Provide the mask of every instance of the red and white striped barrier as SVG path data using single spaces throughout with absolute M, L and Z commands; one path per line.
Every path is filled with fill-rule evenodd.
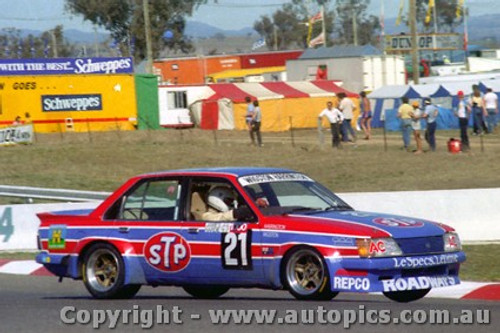
M 462 281 L 461 285 L 435 289 L 431 290 L 427 297 L 440 298 L 467 299 L 492 300 L 500 301 L 500 283 L 474 282 Z M 0 273 L 22 275 L 51 276 L 52 274 L 41 265 L 32 260 L 16 260 L 0 259 Z

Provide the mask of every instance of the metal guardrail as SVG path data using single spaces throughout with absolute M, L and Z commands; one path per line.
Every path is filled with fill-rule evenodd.
M 31 199 L 42 199 L 59 201 L 76 202 L 101 201 L 108 197 L 111 193 L 107 192 L 84 191 L 60 189 L 50 189 L 33 187 L 19 186 L 0 185 L 0 196 L 7 197 L 13 197 Z

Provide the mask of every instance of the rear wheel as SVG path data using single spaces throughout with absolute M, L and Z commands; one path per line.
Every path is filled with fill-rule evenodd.
M 89 292 L 96 298 L 102 299 L 111 298 L 132 298 L 139 290 L 141 285 L 124 285 L 125 273 L 123 258 L 115 248 L 109 244 L 99 243 L 91 246 L 86 253 L 83 259 L 82 270 L 84 284 Z
M 413 290 L 405 291 L 383 292 L 384 296 L 394 301 L 402 303 L 405 303 L 417 300 L 422 298 L 428 294 L 431 289 L 429 288 L 430 289 Z
M 336 296 L 339 292 L 332 292 L 330 288 L 330 279 L 328 270 L 323 258 L 318 252 L 310 248 L 302 247 L 298 247 L 287 254 L 284 259 L 284 264 L 282 274 L 285 285 L 294 297 L 301 300 L 329 300 Z
M 194 297 L 196 298 L 207 299 L 212 299 L 217 298 L 221 296 L 226 293 L 229 289 L 229 287 L 219 286 L 213 286 L 209 287 L 203 286 L 184 286 L 183 289 L 188 293 Z

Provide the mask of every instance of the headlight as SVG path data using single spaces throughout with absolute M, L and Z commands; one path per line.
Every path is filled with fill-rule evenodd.
M 371 257 L 383 257 L 398 256 L 402 255 L 402 252 L 395 240 L 391 238 L 381 238 L 369 239 L 366 238 L 362 239 L 357 239 L 356 243 L 360 257 L 368 258 Z
M 448 232 L 443 235 L 444 245 L 444 251 L 447 252 L 453 252 L 462 250 L 461 242 L 459 237 L 457 233 L 455 232 Z

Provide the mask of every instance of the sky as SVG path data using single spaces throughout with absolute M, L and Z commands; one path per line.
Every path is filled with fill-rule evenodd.
M 0 28 L 13 27 L 21 29 L 46 30 L 53 28 L 60 23 L 66 29 L 76 29 L 89 32 L 94 30 L 92 24 L 85 22 L 78 16 L 73 17 L 64 11 L 64 0 L 0 0 Z M 271 14 L 289 0 L 219 0 L 216 5 L 213 0 L 209 0 L 207 4 L 200 6 L 189 20 L 194 20 L 209 24 L 225 30 L 237 30 L 247 27 L 252 27 L 254 22 L 262 15 Z M 465 0 L 473 16 L 491 13 L 500 13 L 500 7 L 497 0 Z M 385 18 L 396 17 L 400 0 L 371 0 L 369 10 L 370 14 L 380 15 L 380 1 L 384 1 L 385 13 Z

